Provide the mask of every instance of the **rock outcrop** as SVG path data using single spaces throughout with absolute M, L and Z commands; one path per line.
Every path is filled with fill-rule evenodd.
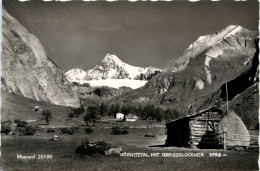
M 3 7 L 2 24 L 3 33 L 2 52 L 2 78 L 1 76 L 3 90 L 29 98 L 47 102 L 58 105 L 77 107 L 79 107 L 79 100 L 71 91 L 71 87 L 62 70 L 53 62 L 49 59 L 43 47 L 38 39 L 33 35 L 29 33 L 27 29 L 20 24 L 16 19 L 9 15 L 7 11 Z

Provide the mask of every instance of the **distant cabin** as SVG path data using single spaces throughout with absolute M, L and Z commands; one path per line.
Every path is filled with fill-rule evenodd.
M 36 120 L 25 120 L 25 122 L 30 123 L 36 122 Z
M 125 120 L 128 121 L 134 122 L 137 121 L 138 117 L 135 115 L 130 113 L 125 116 Z
M 120 120 L 124 119 L 124 114 L 120 113 L 117 113 L 116 115 L 116 119 L 120 119 Z
M 165 145 L 168 146 L 173 146 L 184 147 L 191 146 L 201 148 L 214 148 L 218 146 L 219 145 L 218 138 L 218 125 L 220 121 L 223 111 L 215 107 L 211 108 L 207 109 L 198 113 L 194 114 L 174 120 L 166 124 L 167 133 L 167 137 Z

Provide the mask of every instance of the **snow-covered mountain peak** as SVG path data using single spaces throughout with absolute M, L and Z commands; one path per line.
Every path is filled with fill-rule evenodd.
M 208 42 L 208 45 L 212 46 L 217 43 L 228 37 L 229 37 L 235 34 L 244 28 L 238 25 L 231 25 L 229 26 L 228 26 L 222 30 L 210 35 L 201 36 L 196 40 L 198 41 L 196 41 L 192 44 L 191 44 L 189 48 L 191 48 L 195 45 L 194 44 L 195 43 L 202 42 L 200 43 Z
M 142 84 L 139 85 L 144 85 L 144 81 L 145 82 L 150 79 L 161 71 L 161 69 L 149 66 L 150 67 L 139 67 L 130 65 L 126 63 L 121 60 L 115 55 L 107 53 L 105 57 L 102 60 L 100 64 L 95 66 L 94 68 L 87 71 L 78 68 L 70 70 L 65 74 L 70 82 L 76 82 L 83 83 L 92 81 L 92 84 L 95 80 L 99 81 L 99 86 L 102 82 L 102 85 L 110 86 L 112 85 L 107 83 L 111 82 L 112 79 L 116 82 L 114 83 L 118 82 L 117 80 L 138 80 L 131 83 L 137 84 L 136 83 L 137 81 L 142 80 Z M 120 81 L 120 85 L 122 82 L 123 86 L 128 86 L 132 88 L 138 88 L 135 86 L 130 85 L 130 81 Z M 113 85 L 116 86 L 118 85 Z
M 107 53 L 106 55 L 101 62 L 102 63 L 111 63 L 111 62 L 119 64 L 124 63 L 115 55 Z
M 181 70 L 184 69 L 191 59 L 200 56 L 200 54 L 204 52 L 209 50 L 209 49 L 214 47 L 217 45 L 222 47 L 225 42 L 227 42 L 231 41 L 232 37 L 244 37 L 244 39 L 250 39 L 250 35 L 249 37 L 248 35 L 255 34 L 255 32 L 249 30 L 242 27 L 238 25 L 231 25 L 224 28 L 224 29 L 213 34 L 202 36 L 201 36 L 185 50 L 184 55 L 179 58 L 167 69 L 173 72 L 176 72 Z M 245 37 L 246 34 L 247 36 Z
M 84 79 L 84 78 L 86 75 L 86 71 L 85 71 L 81 68 L 75 68 L 73 69 L 72 69 L 66 72 L 65 75 L 70 82 L 76 81 L 76 80 L 80 81 L 80 80 Z

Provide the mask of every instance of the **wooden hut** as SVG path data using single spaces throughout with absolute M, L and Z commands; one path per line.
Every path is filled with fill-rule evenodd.
M 168 146 L 174 146 L 183 147 L 192 146 L 196 146 L 199 148 L 214 148 L 214 147 L 219 145 L 219 141 L 217 129 L 222 115 L 222 111 L 216 107 L 212 107 L 210 108 L 202 111 L 198 113 L 186 116 L 179 119 L 174 120 L 166 124 L 167 133 L 167 137 L 165 145 Z
M 138 117 L 135 115 L 130 113 L 125 116 L 125 120 L 128 121 L 134 122 L 137 121 Z

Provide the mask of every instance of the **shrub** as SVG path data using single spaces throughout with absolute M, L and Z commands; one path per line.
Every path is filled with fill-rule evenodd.
M 15 118 L 14 123 L 20 122 L 20 119 L 16 119 Z
M 111 134 L 116 135 L 121 134 L 121 130 L 119 129 L 113 129 L 111 133 Z
M 23 134 L 24 136 L 24 128 L 20 127 L 17 127 L 15 130 L 15 131 Z
M 110 145 L 112 144 L 110 144 L 105 141 L 100 141 L 95 143 L 96 145 L 94 146 L 97 146 L 100 150 L 105 151 L 109 150 L 112 146 Z
M 79 86 L 79 83 L 75 82 L 73 82 L 72 81 L 71 86 Z
M 84 114 L 85 110 L 83 107 L 79 107 L 81 108 L 73 109 L 72 108 L 73 112 L 70 112 L 68 115 L 69 118 L 76 118 L 83 114 Z
M 113 130 L 120 129 L 119 127 L 112 127 Z
M 7 134 L 11 132 L 11 126 L 8 124 L 2 124 L 1 129 L 1 133 L 3 133 L 7 135 Z
M 126 130 L 121 130 L 121 134 L 128 134 L 130 133 Z
M 62 134 L 66 134 L 68 129 L 69 128 L 61 128 L 61 132 Z
M 50 128 L 48 130 L 47 128 L 47 133 L 54 133 L 56 131 L 54 129 Z
M 95 155 L 105 155 L 105 151 L 109 150 L 112 146 L 106 142 L 104 141 L 99 141 L 101 142 L 96 142 L 94 145 L 89 143 L 83 143 L 76 148 L 75 152 L 76 154 L 92 156 Z
M 69 128 L 71 129 L 67 129 L 67 133 L 70 135 L 71 135 L 75 134 L 76 130 L 75 128 Z
M 87 134 L 91 134 L 95 131 L 94 130 L 90 128 L 86 128 L 85 131 Z
M 71 135 L 75 134 L 78 128 L 77 127 L 73 127 L 71 128 L 61 128 L 61 133 L 63 134 L 67 134 Z
M 34 126 L 28 125 L 30 126 L 25 127 L 24 131 L 24 135 L 34 135 L 35 131 L 36 133 L 36 128 Z
M 25 121 L 23 121 L 17 120 L 16 125 L 17 123 L 17 127 L 26 127 L 28 123 Z
M 128 134 L 129 132 L 125 129 L 121 129 L 118 127 L 113 127 L 112 130 L 111 134 L 113 135 L 124 134 Z

